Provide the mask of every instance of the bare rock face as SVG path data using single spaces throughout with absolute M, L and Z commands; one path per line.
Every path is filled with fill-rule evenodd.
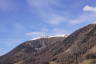
M 86 26 L 82 28 L 81 28 L 70 35 L 69 36 L 65 38 L 66 37 L 57 37 L 47 38 L 43 38 L 35 40 L 33 40 L 25 42 L 17 47 L 13 50 L 7 54 L 3 56 L 0 57 L 0 64 L 95 64 L 96 62 L 96 24 L 91 24 Z

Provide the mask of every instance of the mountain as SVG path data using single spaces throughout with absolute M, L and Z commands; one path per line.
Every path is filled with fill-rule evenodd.
M 58 58 L 57 61 L 61 64 L 89 64 L 87 63 L 83 63 L 83 62 L 91 60 L 90 64 L 92 64 L 96 63 L 95 58 L 96 60 L 96 54 L 94 53 L 92 53 L 88 54 L 88 53 L 93 47 L 93 51 L 96 52 L 96 47 L 95 49 L 96 45 L 96 24 L 92 24 L 88 25 L 78 30 L 71 35 L 66 39 L 65 38 L 64 43 L 67 43 L 66 46 L 68 46 L 68 47 L 65 52 L 64 52 L 59 55 L 58 54 Z M 71 45 L 68 45 L 68 43 L 72 43 Z M 91 58 L 86 57 L 88 56 Z M 94 59 L 94 63 L 93 61 Z M 70 37 L 72 38 L 69 38 Z
M 17 47 L 13 50 L 7 54 L 1 57 L 0 60 L 0 64 L 15 64 L 20 62 L 18 61 L 22 62 L 20 61 L 24 61 L 32 57 L 36 57 L 38 55 L 42 53 L 44 53 L 42 52 L 48 49 L 47 47 L 51 46 L 56 43 L 58 42 L 56 41 L 61 42 L 63 40 L 64 40 L 65 37 L 54 37 L 48 38 L 50 37 L 46 38 L 42 38 L 34 40 L 27 41 Z M 33 59 L 35 58 L 31 58 Z M 2 60 L 1 61 L 1 59 L 2 59 Z M 6 62 L 5 63 L 5 61 L 6 61 Z
M 96 64 L 96 24 L 90 24 L 86 26 L 77 30 L 67 37 L 59 37 L 47 38 L 43 38 L 35 40 L 33 40 L 25 42 L 17 47 L 7 54 L 0 57 L 0 64 Z

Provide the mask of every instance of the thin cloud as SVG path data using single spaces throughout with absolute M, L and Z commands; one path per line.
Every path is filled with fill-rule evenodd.
M 66 16 L 65 17 L 63 13 L 65 12 L 63 10 L 62 12 L 60 11 L 54 10 L 53 6 L 52 5 L 60 7 L 62 4 L 59 4 L 57 0 L 56 1 L 54 0 L 46 0 L 48 1 L 42 0 L 27 0 L 27 1 L 31 8 L 32 6 L 32 9 L 35 9 L 35 13 L 36 12 L 38 16 L 42 18 L 42 22 L 43 21 L 51 25 L 56 26 L 57 26 L 63 23 L 67 23 L 69 25 L 73 25 L 80 24 L 91 21 L 96 21 L 94 19 L 96 16 L 96 15 L 92 13 L 88 13 L 88 14 L 85 12 L 83 13 L 79 16 L 74 19 L 71 19 Z M 85 11 L 87 11 L 96 12 L 96 8 L 86 5 L 87 6 L 84 6 L 82 10 Z M 58 13 L 62 13 L 62 15 L 60 14 Z
M 26 37 L 30 37 L 30 40 L 35 40 L 41 38 L 45 38 L 49 36 L 47 35 L 43 32 L 29 32 L 25 34 L 28 36 Z
M 85 11 L 90 11 L 92 13 L 89 13 L 85 12 L 75 19 L 70 19 L 69 22 L 70 25 L 74 25 L 78 24 L 87 23 L 89 22 L 92 23 L 95 21 L 96 21 L 95 17 L 96 19 L 96 8 L 86 5 L 87 6 L 84 6 L 82 10 Z
M 96 7 L 92 7 L 92 6 L 87 5 L 83 8 L 83 12 L 84 11 L 96 12 Z
M 40 32 L 29 32 L 25 34 L 29 36 L 36 35 L 42 35 L 42 33 Z
M 55 16 L 49 19 L 48 19 L 47 23 L 54 25 L 57 25 L 61 23 L 65 22 L 65 20 L 67 19 L 62 16 L 56 16 L 55 14 Z
M 44 38 L 49 37 L 62 37 L 66 36 L 66 33 L 68 36 L 68 32 L 65 31 L 65 30 L 57 28 L 50 29 L 46 28 L 42 28 L 40 32 L 29 32 L 25 34 L 27 35 L 25 36 L 30 37 L 31 41 L 32 40 L 38 39 L 44 37 Z
M 26 36 L 30 37 L 30 39 L 33 39 L 31 40 L 36 39 L 37 39 L 45 36 L 44 35 L 42 32 L 29 32 L 25 34 L 27 35 Z
M 29 6 L 32 8 L 32 11 L 34 9 L 36 13 L 40 17 L 41 17 L 44 22 L 48 23 L 53 25 L 58 25 L 65 21 L 65 19 L 64 16 L 61 15 L 59 14 L 58 13 L 60 13 L 60 11 L 54 10 L 54 8 L 53 8 L 53 4 L 54 6 L 59 6 L 59 3 L 56 0 L 47 0 L 45 1 L 45 0 L 27 0 L 28 4 L 29 4 Z M 62 14 L 63 14 L 63 11 Z M 57 13 L 57 12 L 59 12 Z
M 96 14 L 90 13 L 92 14 L 84 14 L 75 19 L 70 20 L 70 23 L 69 24 L 73 25 L 85 23 L 89 23 L 88 22 L 92 23 L 94 23 L 92 22 L 96 20 L 95 17 L 96 19 Z
M 50 34 L 46 35 L 46 34 L 42 34 L 42 32 L 30 32 L 26 34 L 27 36 L 31 36 L 30 40 L 35 40 L 40 38 L 50 38 L 50 37 L 66 37 L 66 34 L 64 34 L 64 32 L 60 32 L 60 31 L 57 32 L 56 30 L 56 33 L 54 33 L 55 31 L 52 31 Z M 54 34 L 52 34 L 53 32 Z M 63 31 L 63 30 L 62 30 Z

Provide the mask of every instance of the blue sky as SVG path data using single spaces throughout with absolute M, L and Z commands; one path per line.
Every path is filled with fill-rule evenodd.
M 56 35 L 69 34 L 73 32 L 75 30 L 81 27 L 91 23 L 96 23 L 96 0 L 0 0 L 0 55 L 4 54 L 8 52 L 14 48 L 18 45 L 25 41 L 38 37 L 41 37 L 43 35 Z

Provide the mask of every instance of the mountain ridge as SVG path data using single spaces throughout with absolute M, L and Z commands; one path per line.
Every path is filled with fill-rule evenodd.
M 95 49 L 96 51 L 96 24 L 90 24 L 77 30 L 67 37 L 61 37 L 57 38 L 59 37 L 49 38 L 43 38 L 35 40 L 25 42 L 17 47 L 12 51 L 0 58 L 0 64 L 94 64 L 96 63 L 95 59 L 96 61 L 95 53 L 96 53 Z M 90 57 L 91 59 L 91 60 L 89 59 Z M 87 61 L 90 60 L 90 62 Z

